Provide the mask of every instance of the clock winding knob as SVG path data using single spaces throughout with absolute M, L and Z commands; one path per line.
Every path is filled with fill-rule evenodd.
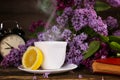
M 0 31 L 0 38 L 1 38 L 7 33 L 6 29 L 3 28 L 3 24 L 1 22 Z
M 19 27 L 18 23 L 17 26 L 12 29 L 12 32 L 21 36 L 24 36 L 25 34 L 25 32 L 21 29 L 23 28 Z

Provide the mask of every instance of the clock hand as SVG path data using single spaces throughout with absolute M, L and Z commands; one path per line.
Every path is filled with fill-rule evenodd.
M 6 48 L 4 49 L 12 49 L 8 47 Z
M 5 42 L 11 49 L 15 48 L 13 47 L 9 44 L 6 42 Z

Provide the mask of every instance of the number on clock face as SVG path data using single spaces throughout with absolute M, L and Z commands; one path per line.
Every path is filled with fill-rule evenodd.
M 14 48 L 18 48 L 19 45 L 24 45 L 25 43 L 25 42 L 20 36 L 12 34 L 13 35 L 10 35 L 6 37 L 3 39 L 2 40 L 0 43 L 0 53 L 1 53 L 3 57 L 9 54 L 10 50 Z

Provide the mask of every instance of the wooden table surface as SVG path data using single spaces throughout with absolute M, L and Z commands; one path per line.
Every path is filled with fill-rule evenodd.
M 55 79 L 59 80 L 57 79 L 62 80 L 70 79 L 73 80 L 120 80 L 120 76 L 116 75 L 101 74 L 95 74 L 88 70 L 81 68 L 80 69 L 78 68 L 72 71 L 70 71 L 63 73 L 55 74 L 51 74 L 50 73 L 49 78 L 44 78 L 42 74 L 34 74 L 21 71 L 19 69 L 15 68 L 11 68 L 3 69 L 0 67 L 0 80 L 33 80 L 33 76 L 36 75 L 37 79 L 38 80 L 47 80 L 45 79 L 50 80 L 57 80 Z M 82 78 L 78 78 L 79 75 L 82 75 Z

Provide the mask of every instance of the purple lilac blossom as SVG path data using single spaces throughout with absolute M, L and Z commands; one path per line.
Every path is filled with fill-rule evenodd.
M 88 48 L 88 43 L 84 43 L 80 45 L 81 50 L 86 51 Z
M 92 9 L 90 8 L 94 9 L 95 1 L 96 0 L 74 0 L 74 5 L 78 7 L 76 8 L 85 8 Z
M 84 1 L 83 5 L 84 3 L 84 7 L 90 9 L 90 8 L 94 9 L 94 6 L 96 1 L 94 0 L 84 0 L 83 3 Z
M 39 20 L 40 21 L 34 22 L 29 26 L 29 31 L 31 32 L 35 32 L 36 28 L 40 27 L 44 27 L 45 23 L 43 21 Z
M 74 0 L 57 0 L 57 10 L 62 10 L 67 7 L 70 7 L 74 5 Z
M 79 65 L 80 64 L 83 58 L 82 52 L 85 50 L 85 51 L 87 50 L 88 46 L 87 46 L 87 43 L 84 42 L 84 40 L 86 40 L 87 39 L 87 35 L 83 33 L 81 33 L 80 35 L 77 35 L 77 36 L 73 36 L 73 39 L 70 41 L 68 42 L 68 50 L 67 50 L 66 61 L 67 63 L 73 63 Z M 82 46 L 80 47 L 81 44 L 84 44 L 83 47 Z M 82 48 L 81 47 L 82 47 Z
M 20 51 L 22 57 L 23 54 L 21 53 L 23 53 L 27 50 L 27 46 L 25 45 L 19 45 L 18 47 Z
M 82 41 L 86 40 L 88 36 L 87 37 L 87 33 L 86 35 L 84 32 L 79 35 L 81 36 L 79 36 Z
M 73 26 L 75 30 L 75 31 L 79 31 L 80 30 L 84 27 L 88 25 L 90 26 L 88 27 L 90 27 L 96 32 L 102 35 L 103 35 L 107 36 L 108 34 L 107 25 L 102 21 L 101 17 L 97 16 L 96 12 L 94 11 L 96 10 L 90 9 L 76 9 L 74 12 L 74 14 L 71 20 Z
M 117 19 L 113 18 L 115 17 L 109 16 L 108 15 L 107 19 L 104 20 L 104 23 L 107 24 L 109 30 L 118 28 L 118 24 Z
M 1 64 L 1 66 L 6 67 L 12 66 L 19 67 L 17 66 L 21 65 L 21 58 L 22 56 L 19 50 L 17 49 L 12 49 L 8 55 L 6 56 L 5 57 L 2 61 Z
M 52 27 L 44 32 L 38 34 L 38 40 L 41 41 L 48 41 L 61 40 L 61 35 L 60 37 L 61 33 L 61 29 L 57 26 L 52 26 Z
M 80 73 L 78 76 L 79 79 L 83 78 L 83 77 Z
M 33 80 L 37 80 L 37 77 L 34 73 Z
M 66 23 L 67 25 L 68 20 L 68 16 L 65 14 L 60 15 L 62 16 L 58 16 L 56 20 L 59 25 L 63 27 L 65 27 Z
M 61 35 L 60 37 L 61 33 L 61 28 L 57 26 L 54 25 L 51 29 L 51 32 L 54 37 L 53 41 L 54 40 L 61 40 Z
M 36 39 L 31 39 L 27 41 L 26 44 L 27 47 L 32 46 L 34 46 L 34 42 L 39 41 Z
M 120 30 L 116 30 L 113 34 L 115 36 L 120 36 Z
M 66 7 L 64 10 L 63 14 L 67 14 L 65 15 L 69 16 L 73 14 L 73 9 L 70 7 Z
M 76 31 L 78 31 L 88 24 L 87 17 L 86 15 L 88 11 L 87 9 L 76 9 L 74 12 L 74 14 L 71 20 L 73 26 Z
M 50 41 L 59 40 L 60 38 L 60 36 L 59 36 L 61 32 L 59 28 L 56 26 L 51 26 L 53 27 L 49 29 L 43 34 L 45 34 L 46 40 Z
M 60 28 L 59 28 L 55 25 L 51 28 L 51 32 L 57 35 L 59 35 L 61 32 Z
M 86 40 L 88 36 L 86 35 L 88 34 L 82 33 L 76 36 L 74 36 L 73 41 L 79 42 L 77 41 L 82 41 Z
M 82 8 L 84 9 L 75 9 L 74 14 L 71 20 L 73 26 L 76 31 L 78 31 L 82 29 L 82 28 L 86 26 L 90 23 L 91 23 L 91 19 L 96 19 L 97 17 L 97 15 L 95 11 L 96 10 L 90 9 Z
M 103 0 L 105 1 L 109 4 L 114 7 L 120 7 L 120 0 Z
M 65 29 L 62 33 L 61 36 L 63 39 L 68 40 L 69 40 L 70 36 L 71 38 L 72 33 L 69 29 Z
M 43 32 L 39 33 L 38 34 L 38 40 L 41 41 L 42 41 L 46 40 L 45 33 Z
M 88 44 L 86 43 L 85 42 L 84 48 L 81 49 L 81 48 L 83 45 L 81 44 L 84 44 L 84 40 L 88 39 L 87 38 L 87 35 L 85 33 L 81 33 L 81 34 L 73 37 L 73 42 L 76 47 L 77 48 L 78 48 L 84 51 L 88 48 Z
M 71 7 L 66 7 L 64 10 L 64 11 L 61 16 L 58 16 L 56 20 L 59 25 L 63 27 L 65 27 L 65 26 L 68 21 L 68 18 L 71 14 L 72 16 L 73 11 Z
M 49 41 L 53 41 L 55 38 L 54 33 L 53 35 L 50 29 L 48 30 L 44 33 L 45 35 L 46 40 Z
M 104 23 L 101 18 L 101 17 L 96 18 L 98 19 L 91 19 L 91 22 L 89 22 L 89 26 L 96 32 L 102 35 L 107 36 L 108 34 L 107 25 L 105 24 Z
M 51 73 L 47 73 L 47 72 L 43 74 L 44 79 L 45 78 L 49 78 L 49 74 Z
M 82 0 L 74 0 L 74 5 L 77 6 L 81 6 L 82 4 Z
M 76 47 L 71 47 L 69 52 L 67 52 L 67 54 L 66 59 L 67 63 L 73 63 L 77 65 L 79 65 L 82 59 L 83 59 L 82 54 L 80 50 L 75 48 Z

